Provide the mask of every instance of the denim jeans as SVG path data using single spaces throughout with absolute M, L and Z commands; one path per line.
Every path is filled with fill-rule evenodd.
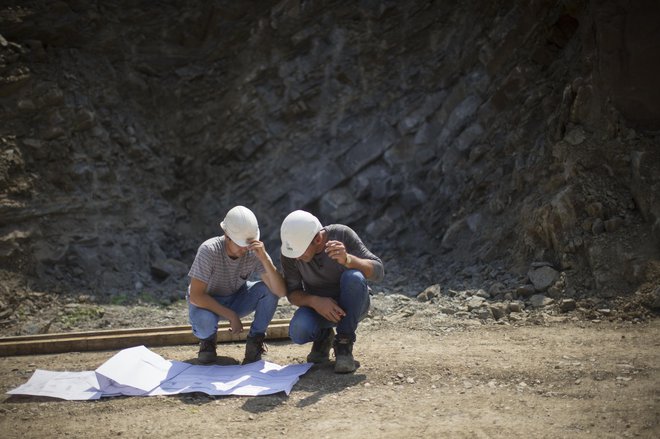
M 316 340 L 326 328 L 337 327 L 337 334 L 348 336 L 354 342 L 356 337 L 355 333 L 359 322 L 366 317 L 370 304 L 369 292 L 366 280 L 363 274 L 357 270 L 347 270 L 342 275 L 340 281 L 340 289 L 337 301 L 339 305 L 347 314 L 336 324 L 326 319 L 309 307 L 301 307 L 297 309 L 291 320 L 289 328 L 289 335 L 292 341 L 297 344 L 303 344 Z
M 252 336 L 265 333 L 272 319 L 278 303 L 278 297 L 271 292 L 265 283 L 247 281 L 239 291 L 229 296 L 210 295 L 217 302 L 237 313 L 241 318 L 255 311 L 254 319 L 248 335 Z M 206 339 L 216 334 L 219 320 L 224 319 L 211 311 L 191 304 L 188 296 L 189 312 L 189 321 L 192 327 L 193 333 L 198 339 Z

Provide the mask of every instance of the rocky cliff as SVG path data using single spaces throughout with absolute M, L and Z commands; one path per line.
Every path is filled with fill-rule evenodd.
M 593 1 L 325 1 L 37 1 L 4 3 L 0 8 L 0 260 L 5 292 L 21 287 L 110 298 L 120 295 L 130 298 L 148 292 L 162 298 L 180 298 L 198 244 L 219 232 L 218 222 L 229 208 L 242 203 L 256 212 L 268 250 L 277 260 L 280 222 L 291 210 L 302 208 L 316 213 L 323 222 L 350 224 L 386 263 L 386 281 L 377 289 L 415 294 L 433 283 L 445 288 L 481 288 L 491 297 L 512 297 L 541 292 L 554 297 L 625 296 L 641 290 L 658 295 L 660 247 L 660 58 L 660 8 L 656 1 Z

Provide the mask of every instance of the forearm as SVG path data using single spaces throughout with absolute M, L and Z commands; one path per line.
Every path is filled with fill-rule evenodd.
M 299 307 L 306 306 L 314 309 L 314 304 L 315 306 L 317 296 L 310 295 L 306 293 L 302 290 L 295 290 L 287 293 L 287 298 L 291 304 L 295 305 Z
M 277 271 L 273 265 L 272 268 L 266 268 L 266 272 L 262 275 L 262 279 L 266 284 L 269 288 L 272 293 L 279 297 L 283 297 L 286 296 L 286 286 L 282 274 L 278 271 Z
M 272 293 L 279 297 L 284 297 L 286 294 L 286 287 L 283 276 L 276 268 L 272 262 L 271 258 L 266 254 L 260 260 L 265 271 L 262 273 L 261 278 L 269 288 Z
M 353 255 L 347 254 L 347 260 L 344 266 L 350 269 L 355 269 L 361 271 L 368 280 L 378 281 L 382 280 L 383 274 L 383 269 L 381 264 L 371 259 L 364 259 Z
M 199 308 L 203 308 L 213 312 L 223 318 L 229 320 L 235 313 L 230 309 L 224 306 L 217 302 L 217 301 L 207 294 L 199 294 L 194 296 L 194 298 L 191 294 L 190 301 L 191 303 Z

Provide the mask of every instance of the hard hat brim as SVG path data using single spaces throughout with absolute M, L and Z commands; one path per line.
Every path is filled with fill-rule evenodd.
M 226 235 L 236 244 L 241 247 L 245 247 L 249 246 L 249 242 L 247 242 L 247 239 L 254 240 L 259 240 L 260 236 L 260 231 L 257 226 L 256 236 L 251 238 L 239 238 L 235 236 L 232 236 L 232 233 L 228 231 L 225 225 L 225 221 L 221 221 L 220 226 Z
M 283 256 L 294 259 L 300 257 L 305 251 L 309 245 L 308 243 L 302 250 L 300 249 L 290 247 L 286 247 L 283 243 L 281 247 L 281 252 Z

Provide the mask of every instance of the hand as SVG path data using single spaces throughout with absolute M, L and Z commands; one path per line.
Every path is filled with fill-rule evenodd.
M 349 257 L 345 247 L 342 242 L 333 240 L 329 240 L 326 244 L 325 252 L 330 258 L 334 260 L 338 263 L 345 266 L 347 263 Z
M 252 239 L 254 240 L 249 241 L 248 250 L 250 250 L 254 251 L 256 256 L 262 261 L 265 260 L 262 258 L 269 258 L 264 245 L 261 241 Z
M 232 314 L 228 319 L 230 325 L 230 329 L 228 330 L 234 334 L 238 334 L 242 332 L 243 330 L 243 325 L 241 321 L 239 315 L 234 312 L 232 312 Z
M 327 320 L 334 323 L 338 323 L 346 314 L 344 310 L 337 304 L 335 300 L 325 297 L 318 297 L 317 295 L 316 302 L 313 307 L 317 313 L 318 313 Z

